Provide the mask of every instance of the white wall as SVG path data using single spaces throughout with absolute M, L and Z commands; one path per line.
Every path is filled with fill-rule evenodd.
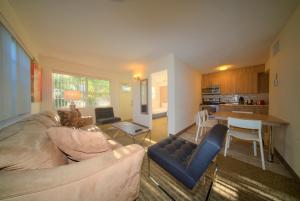
M 279 53 L 272 57 L 271 55 L 267 63 L 267 67 L 270 71 L 269 113 L 290 123 L 288 127 L 284 129 L 274 129 L 274 141 L 275 147 L 297 174 L 300 176 L 300 160 L 299 156 L 300 150 L 300 92 L 299 88 L 300 84 L 300 58 L 299 54 L 300 50 L 300 4 L 285 26 L 275 41 L 279 40 L 280 48 Z M 273 86 L 273 81 L 277 72 L 279 83 L 277 87 Z
M 187 65 L 175 58 L 174 71 L 170 72 L 172 77 L 169 84 L 170 91 L 170 95 L 169 102 L 171 109 L 172 107 L 172 112 L 169 119 L 169 129 L 171 134 L 175 134 L 186 128 L 191 125 L 195 122 L 195 116 L 198 110 L 199 110 L 199 106 L 201 98 L 201 75 L 199 71 L 192 67 Z
M 20 23 L 18 18 L 14 10 L 11 6 L 7 0 L 1 0 L 0 3 L 0 21 L 14 36 L 18 42 L 19 42 L 29 55 L 31 57 L 35 57 L 38 61 L 38 51 L 35 44 L 33 42 L 27 34 L 22 24 Z M 38 113 L 40 110 L 40 103 L 32 103 L 31 106 L 31 113 Z
M 174 57 L 172 54 L 168 54 L 170 55 L 165 56 L 150 63 L 145 67 L 144 72 L 141 72 L 141 79 L 143 79 L 147 78 L 148 80 L 148 101 L 149 113 L 147 114 L 142 114 L 140 111 L 140 85 L 139 87 L 140 82 L 138 80 L 134 80 L 133 83 L 133 121 L 142 125 L 144 125 L 150 128 L 152 128 L 152 115 L 151 104 L 152 106 L 151 89 L 152 84 L 151 81 L 151 75 L 152 73 L 164 70 L 168 70 L 168 78 L 169 76 L 169 69 L 173 68 L 173 63 Z
M 43 100 L 41 108 L 42 112 L 44 110 L 56 111 L 56 107 L 55 109 L 52 102 L 52 72 L 60 72 L 78 75 L 83 75 L 97 78 L 110 80 L 111 94 L 111 103 L 114 109 L 115 116 L 120 116 L 123 119 L 132 118 L 128 114 L 127 108 L 122 107 L 124 111 L 120 111 L 120 102 L 121 100 L 123 105 L 128 105 L 129 109 L 131 106 L 131 100 L 128 98 L 124 99 L 120 99 L 121 94 L 122 96 L 121 85 L 123 83 L 131 83 L 131 73 L 126 74 L 122 73 L 122 74 L 106 72 L 102 69 L 96 67 L 92 67 L 67 61 L 63 61 L 58 59 L 42 56 L 40 58 L 41 65 L 43 66 L 43 75 L 42 98 Z M 94 108 L 79 108 L 83 115 L 89 115 L 95 117 Z M 126 116 L 121 116 L 120 115 L 126 114 Z M 131 114 L 132 112 L 128 113 Z
M 153 92 L 152 95 L 152 111 L 155 109 L 162 107 L 160 105 L 160 86 L 154 85 L 153 86 L 153 81 L 152 79 L 152 84 L 151 89 L 152 87 L 152 93 L 154 89 L 155 91 L 155 97 L 153 97 Z
M 201 74 L 195 69 L 181 62 L 177 59 L 171 54 L 167 56 L 157 60 L 148 65 L 144 74 L 142 78 L 149 78 L 149 85 L 148 89 L 149 97 L 149 106 L 153 105 L 152 104 L 151 95 L 151 75 L 152 73 L 167 69 L 168 71 L 168 134 L 175 134 L 193 124 L 194 122 L 194 117 L 199 108 L 201 97 Z M 133 93 L 133 120 L 136 122 L 149 127 L 152 128 L 152 112 L 150 108 L 148 116 L 140 113 L 140 101 L 139 82 L 135 81 Z
M 151 85 L 152 91 L 154 90 L 155 92 L 155 94 L 152 93 L 152 111 L 153 115 L 155 113 L 153 111 L 157 110 L 159 111 L 166 112 L 168 108 L 164 108 L 162 105 L 161 100 L 161 87 L 167 87 L 168 82 L 167 75 L 167 70 L 163 70 L 155 73 L 152 73 L 151 78 L 152 87 Z

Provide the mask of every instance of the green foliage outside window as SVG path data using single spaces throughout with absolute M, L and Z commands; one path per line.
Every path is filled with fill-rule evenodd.
M 64 91 L 79 91 L 81 95 L 80 100 L 74 101 L 77 107 L 85 107 L 89 106 L 93 107 L 110 106 L 110 82 L 107 80 L 103 80 L 85 77 L 61 74 L 57 73 L 52 73 L 53 89 L 53 103 L 56 108 L 60 108 L 67 107 L 70 103 L 70 101 L 64 99 Z

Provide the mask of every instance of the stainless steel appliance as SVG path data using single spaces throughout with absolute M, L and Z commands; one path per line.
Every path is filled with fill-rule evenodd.
M 204 88 L 202 90 L 202 95 L 219 95 L 221 93 L 220 86 L 212 86 L 214 87 Z
M 201 104 L 200 106 L 200 110 L 207 110 L 210 116 L 211 115 L 214 113 L 219 111 L 219 104 Z

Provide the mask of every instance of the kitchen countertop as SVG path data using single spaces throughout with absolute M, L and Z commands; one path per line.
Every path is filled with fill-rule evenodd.
M 251 105 L 243 104 L 229 103 L 224 103 L 226 104 L 221 104 L 219 105 L 232 106 L 269 106 L 267 105 L 259 105 L 255 104 Z
M 214 117 L 219 120 L 227 120 L 229 116 L 230 117 L 242 119 L 255 120 L 260 120 L 262 121 L 263 125 L 272 126 L 277 126 L 288 125 L 289 123 L 276 117 L 271 115 L 261 114 L 246 114 L 227 112 L 217 112 L 213 114 Z

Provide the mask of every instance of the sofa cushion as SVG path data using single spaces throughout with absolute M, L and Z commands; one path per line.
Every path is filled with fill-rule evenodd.
M 50 118 L 55 124 L 57 126 L 61 126 L 60 119 L 59 115 L 55 113 L 48 111 L 44 111 L 40 113 L 40 114 Z
M 36 169 L 56 167 L 57 166 L 67 164 L 67 161 L 65 156 L 53 143 L 49 138 L 45 132 L 47 128 L 43 124 L 37 121 L 28 118 L 27 121 L 23 120 L 23 121 L 15 124 L 5 129 L 1 130 L 0 134 L 8 137 L 1 138 L 0 143 L 0 170 L 21 170 Z M 8 131 L 9 135 L 5 135 Z
M 86 126 L 80 127 L 81 131 L 82 130 L 93 132 L 101 132 L 101 130 L 98 126 L 94 125 L 88 125 Z
M 19 121 L 21 122 L 36 121 L 40 123 L 46 127 L 47 128 L 61 126 L 59 119 L 59 116 L 47 111 L 41 113 L 32 115 L 28 117 L 23 120 Z
M 74 129 L 65 127 L 53 127 L 47 130 L 48 135 L 57 146 L 72 159 L 78 161 L 91 158 L 98 155 L 102 152 L 109 150 L 111 146 L 110 145 L 105 137 L 99 132 L 91 132 L 78 129 Z

